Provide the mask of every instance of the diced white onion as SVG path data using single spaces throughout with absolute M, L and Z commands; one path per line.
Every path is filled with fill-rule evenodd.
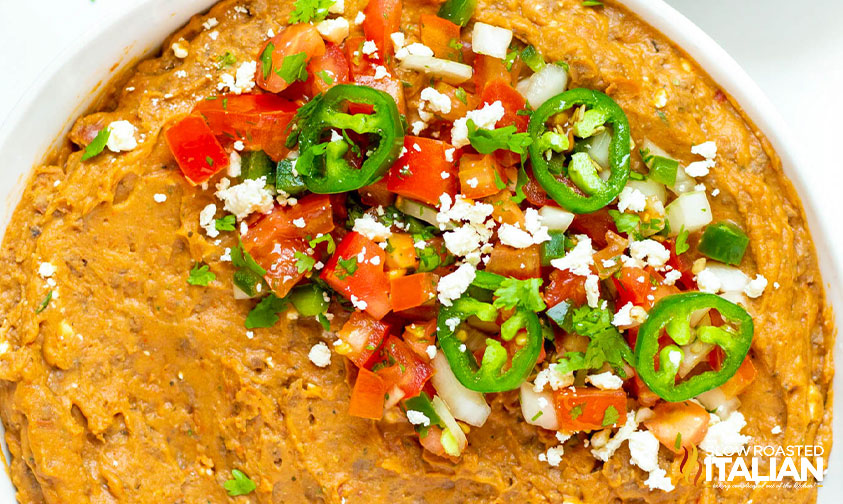
M 737 268 L 712 262 L 708 262 L 705 269 L 716 276 L 720 283 L 722 292 L 742 292 L 748 283 L 749 279 L 746 274 Z
M 575 216 L 574 214 L 558 207 L 548 205 L 540 208 L 538 212 L 541 218 L 541 224 L 545 226 L 550 230 L 565 232 L 572 222 Z
M 386 410 L 398 404 L 399 401 L 406 395 L 404 391 L 396 385 L 387 393 L 388 397 L 385 402 L 384 409 Z
M 650 179 L 647 179 L 642 181 L 636 180 L 627 182 L 627 186 L 636 189 L 645 195 L 645 197 L 653 196 L 663 204 L 666 204 L 667 196 L 665 186 L 657 182 Z
M 675 236 L 679 234 L 682 229 L 692 233 L 704 227 L 712 221 L 712 212 L 705 192 L 699 191 L 680 194 L 679 197 L 666 207 L 666 213 L 670 226 L 670 235 Z
M 448 406 L 454 417 L 471 425 L 479 427 L 483 425 L 491 413 L 491 409 L 481 393 L 466 388 L 455 376 L 446 357 L 442 352 L 438 351 L 432 362 L 435 372 L 432 378 L 433 385 L 439 395 Z
M 472 78 L 473 70 L 471 66 L 456 62 L 429 56 L 415 55 L 409 55 L 402 60 L 399 66 L 403 69 L 420 72 L 442 78 L 446 82 L 450 84 L 460 84 Z
M 458 448 L 461 453 L 464 450 L 467 444 L 467 438 L 444 401 L 438 396 L 434 396 L 432 400 L 432 405 L 436 413 L 445 424 L 447 430 L 451 432 L 457 442 Z
M 233 297 L 237 300 L 249 299 L 253 296 L 250 296 L 235 285 L 233 285 Z
M 746 297 L 743 292 L 735 291 L 721 293 L 721 297 L 735 304 L 742 306 L 747 309 L 750 313 L 750 315 L 753 315 L 752 307 L 750 306 Z
M 437 217 L 438 213 L 437 210 L 429 206 L 413 200 L 399 196 L 396 200 L 395 203 L 396 208 L 405 214 L 416 218 L 438 227 L 440 223 L 438 222 Z M 453 229 L 453 225 L 449 223 L 445 225 L 447 229 Z
M 506 57 L 513 35 L 512 31 L 507 29 L 494 26 L 481 22 L 477 22 L 474 26 L 472 34 L 472 50 L 478 54 L 482 54 L 502 59 Z
M 725 420 L 732 412 L 737 411 L 741 404 L 740 400 L 735 397 L 728 397 L 719 386 L 717 388 L 707 391 L 699 395 L 695 398 L 706 410 L 714 412 L 721 420 Z
M 609 149 L 612 137 L 608 130 L 604 130 L 599 133 L 588 138 L 585 143 L 586 151 L 596 163 L 606 170 L 610 168 L 609 161 Z
M 712 344 L 706 343 L 699 340 L 682 347 L 684 357 L 680 364 L 678 372 L 679 376 L 683 378 L 689 374 L 699 363 L 707 359 L 709 354 L 713 348 Z
M 553 401 L 552 393 L 547 392 L 536 393 L 529 382 L 526 382 L 521 385 L 520 392 L 520 398 L 522 413 L 527 423 L 547 429 L 552 430 L 558 430 L 559 426 Z
M 680 165 L 677 170 L 676 178 L 674 186 L 669 188 L 677 195 L 693 191 L 697 183 L 694 179 L 690 177 L 685 173 L 684 168 Z M 650 139 L 645 139 L 642 143 L 642 149 L 650 154 L 650 155 L 664 157 L 670 159 L 674 159 L 667 152 L 655 144 Z
M 568 81 L 568 74 L 564 68 L 555 64 L 546 64 L 541 70 L 528 78 L 519 82 L 516 87 L 519 92 L 524 96 L 532 108 L 536 109 L 546 101 L 551 98 L 565 91 Z

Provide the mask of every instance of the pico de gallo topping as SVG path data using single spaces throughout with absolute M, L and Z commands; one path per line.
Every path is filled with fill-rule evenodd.
M 415 429 L 423 449 L 456 462 L 471 444 L 470 426 L 483 426 L 496 409 L 496 396 L 518 393 L 524 422 L 556 433 L 557 444 L 537 456 L 556 467 L 567 442 L 588 441 L 595 457 L 606 461 L 623 441 L 635 436 L 677 454 L 698 449 L 715 452 L 724 425 L 742 427 L 739 396 L 754 380 L 752 302 L 766 290 L 766 280 L 758 273 L 753 280 L 740 269 L 750 239 L 737 221 L 714 220 L 709 200 L 717 195 L 698 180 L 716 167 L 716 144 L 707 141 L 672 155 L 645 138 L 634 139 L 636 129 L 609 91 L 572 87 L 566 62 L 547 60 L 536 47 L 513 38 L 512 30 L 472 20 L 475 1 L 450 0 L 418 20 L 418 38 L 401 30 L 401 0 L 371 0 L 361 12 L 296 8 L 287 27 L 254 50 L 252 85 L 229 84 L 227 92 L 198 101 L 192 112 L 165 130 L 166 140 L 187 181 L 199 191 L 213 186 L 221 205 L 209 204 L 198 218 L 209 238 L 232 232 L 237 242 L 219 258 L 231 264 L 231 274 L 212 260 L 190 275 L 194 289 L 215 280 L 230 281 L 235 297 L 252 308 L 243 323 L 250 332 L 274 326 L 285 312 L 321 323 L 325 340 L 312 348 L 308 357 L 319 368 L 336 364 L 335 354 L 347 360 L 352 371 L 348 415 L 382 422 L 388 409 L 398 408 Z M 652 489 L 671 490 L 674 482 L 650 455 L 632 454 L 633 463 L 650 473 L 647 483 Z

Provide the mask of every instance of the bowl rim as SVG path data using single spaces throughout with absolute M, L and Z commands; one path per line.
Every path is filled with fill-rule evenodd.
M 3 197 L 5 208 L 0 209 L 0 233 L 4 234 L 8 222 L 34 166 L 41 162 L 63 138 L 75 119 L 97 98 L 101 85 L 161 44 L 164 37 L 149 34 L 163 31 L 167 35 L 183 24 L 192 16 L 216 4 L 218 0 L 139 0 L 125 11 L 115 11 L 99 20 L 95 28 L 80 35 L 55 56 L 47 68 L 20 97 L 0 125 L 0 157 L 26 165 L 16 182 Z M 781 162 L 781 170 L 791 182 L 798 195 L 817 256 L 827 304 L 835 308 L 843 308 L 840 274 L 843 269 L 843 253 L 833 254 L 830 238 L 834 232 L 832 218 L 821 219 L 813 197 L 814 193 L 807 181 L 809 167 L 798 161 L 807 158 L 799 155 L 803 147 L 785 141 L 789 136 L 789 127 L 767 96 L 732 57 L 698 26 L 663 0 L 613 0 L 618 4 L 664 35 L 730 96 L 758 135 L 767 139 Z M 104 64 L 96 65 L 101 78 L 96 85 L 79 90 L 71 113 L 52 121 L 59 125 L 44 136 L 54 135 L 49 143 L 26 155 L 17 154 L 15 134 L 19 126 L 33 120 L 27 117 L 27 112 L 35 108 L 39 99 L 50 99 L 50 84 L 56 76 L 68 71 L 67 67 L 73 56 L 84 54 L 96 44 L 112 43 L 116 40 L 120 42 L 118 50 L 111 50 L 112 58 Z M 843 452 L 833 444 L 828 463 L 832 468 L 822 483 L 817 502 L 833 502 L 834 495 L 843 495 L 843 478 L 833 477 L 843 473 Z M 162 26 L 146 28 L 142 37 L 148 41 L 127 40 L 120 27 L 137 24 L 139 19 L 146 19 L 151 9 L 159 9 Z M 0 495 L 15 496 L 9 475 L 0 478 Z M 836 416 L 832 425 L 834 435 L 843 435 L 843 417 Z M 839 362 L 843 357 L 843 342 L 834 341 L 834 359 Z M 843 375 L 835 375 L 832 386 L 843 385 Z M 3 453 L 8 462 L 9 455 L 4 436 L 2 440 Z M 836 324 L 833 331 L 836 338 Z

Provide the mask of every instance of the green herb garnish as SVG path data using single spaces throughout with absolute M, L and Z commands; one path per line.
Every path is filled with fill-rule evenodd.
M 216 275 L 212 272 L 210 270 L 209 266 L 196 262 L 190 271 L 187 281 L 190 285 L 201 286 L 207 286 L 208 284 L 216 279 Z
M 228 480 L 224 483 L 224 487 L 228 492 L 229 495 L 233 497 L 235 496 L 246 495 L 252 492 L 256 489 L 256 484 L 242 472 L 236 469 L 231 471 L 232 479 Z
M 107 126 L 100 130 L 92 141 L 86 146 L 81 160 L 85 161 L 100 154 L 104 149 L 110 136 L 110 130 Z

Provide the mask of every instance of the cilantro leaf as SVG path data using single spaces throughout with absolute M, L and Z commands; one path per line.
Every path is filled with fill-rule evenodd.
M 637 229 L 640 222 L 640 218 L 639 215 L 622 213 L 616 210 L 609 210 L 610 215 L 614 221 L 617 228 L 620 233 L 634 233 Z
M 311 240 L 310 239 L 308 243 L 311 248 L 315 248 L 318 244 L 323 242 L 327 242 L 327 254 L 333 254 L 336 248 L 336 244 L 335 243 L 332 235 L 328 234 L 323 234 Z
M 216 279 L 216 275 L 210 271 L 209 265 L 199 265 L 202 263 L 195 263 L 189 274 L 187 281 L 190 285 L 201 286 L 207 286 L 208 284 Z
M 53 294 L 53 290 L 50 290 L 45 297 L 41 302 L 34 313 L 39 314 L 45 310 L 48 306 L 52 298 Z
M 308 74 L 306 70 L 307 59 L 307 55 L 305 52 L 302 52 L 287 56 L 283 60 L 280 69 L 275 70 L 275 73 L 283 79 L 289 84 L 296 82 L 297 80 L 306 81 L 308 77 Z
M 601 1 L 597 0 L 584 0 L 582 3 L 583 6 L 588 7 L 601 7 L 604 5 Z
M 279 319 L 278 314 L 286 308 L 287 300 L 276 296 L 273 294 L 262 299 L 248 314 L 245 321 L 245 326 L 247 329 L 272 327 Z
M 353 256 L 349 258 L 338 258 L 336 271 L 336 275 L 339 280 L 343 280 L 349 276 L 353 275 L 358 269 L 357 258 L 356 256 Z
M 689 232 L 683 226 L 680 231 L 676 239 L 675 244 L 675 251 L 678 256 L 690 249 L 687 241 L 689 236 Z
M 576 420 L 578 417 L 582 415 L 583 411 L 583 404 L 579 404 L 577 405 L 571 409 L 569 413 L 572 420 Z
M 237 58 L 230 51 L 226 51 L 224 55 L 218 56 L 218 68 L 221 69 L 233 65 L 237 62 Z
M 589 367 L 584 354 L 581 352 L 567 352 L 565 358 L 560 358 L 558 362 L 555 366 L 556 371 L 560 374 L 564 375 L 570 372 L 586 369 Z
M 228 480 L 224 483 L 224 487 L 228 492 L 229 495 L 233 497 L 235 496 L 246 495 L 252 492 L 256 489 L 256 484 L 244 473 L 236 469 L 231 471 L 233 479 Z
M 259 265 L 252 257 L 249 253 L 244 250 L 241 242 L 237 246 L 232 248 L 231 252 L 232 264 L 238 268 L 246 268 L 261 277 L 266 275 L 266 270 Z
M 512 278 L 506 278 L 501 283 L 494 293 L 497 298 L 494 302 L 494 306 L 499 308 L 504 307 L 510 309 L 517 306 L 533 312 L 539 312 L 545 309 L 546 305 L 542 297 L 539 289 L 542 284 L 542 279 L 538 278 L 534 278 L 523 280 Z
M 621 377 L 625 377 L 624 362 L 632 364 L 633 360 L 633 355 L 632 351 L 627 343 L 615 327 L 611 324 L 612 316 L 608 309 L 583 306 L 575 310 L 572 314 L 572 332 L 588 337 L 590 340 L 584 355 L 584 363 L 577 361 L 577 365 L 584 364 L 583 369 L 597 369 L 608 363 Z
M 271 71 L 273 62 L 272 57 L 275 47 L 273 42 L 269 42 L 264 49 L 260 56 L 261 67 L 264 80 L 268 78 Z
M 92 141 L 86 146 L 81 160 L 85 161 L 100 154 L 104 149 L 110 136 L 110 130 L 107 126 L 100 130 Z
M 296 267 L 298 272 L 301 273 L 312 270 L 316 262 L 316 260 L 308 255 L 300 251 L 296 251 L 294 255 L 296 262 Z
M 333 84 L 334 80 L 334 79 L 331 72 L 324 69 L 320 71 L 319 70 L 318 75 L 325 84 L 329 86 Z
M 467 95 L 465 90 L 461 87 L 460 87 L 456 89 L 455 93 L 455 97 L 460 101 L 465 104 L 467 104 Z
M 232 214 L 230 214 L 215 220 L 215 226 L 216 230 L 221 231 L 234 231 L 235 227 L 236 217 Z
M 294 10 L 291 14 L 289 20 L 289 24 L 304 23 L 312 21 L 317 22 L 324 20 L 327 17 L 329 8 L 335 3 L 335 0 L 296 0 Z
M 468 132 L 468 138 L 472 146 L 481 154 L 489 154 L 497 150 L 509 150 L 518 154 L 526 154 L 528 146 L 532 143 L 532 139 L 528 133 L 518 133 L 515 126 L 511 125 L 491 130 L 483 129 L 478 128 L 473 120 L 469 119 L 467 122 Z
M 604 412 L 604 415 L 601 426 L 605 427 L 613 425 L 617 422 L 619 418 L 619 414 L 616 407 L 609 405 Z

